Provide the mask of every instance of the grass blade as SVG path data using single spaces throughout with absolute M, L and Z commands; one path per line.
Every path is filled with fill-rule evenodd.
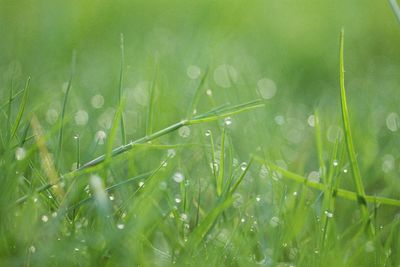
M 217 187 L 216 186 L 217 196 L 221 196 L 222 192 L 224 178 L 225 160 L 225 143 L 226 129 L 224 128 L 222 133 L 221 140 L 220 160 L 219 163 L 219 170 L 216 183 Z
M 192 99 L 191 104 L 190 102 L 189 108 L 187 112 L 187 118 L 191 118 L 194 114 L 195 109 L 197 105 L 201 95 L 204 90 L 204 84 L 208 75 L 208 68 L 206 68 L 205 72 L 201 79 L 201 80 L 196 89 L 195 94 Z
M 14 137 L 18 129 L 24 112 L 26 105 L 28 97 L 28 91 L 30 83 L 31 78 L 29 76 L 26 82 L 24 92 L 17 116 L 13 127 L 11 133 L 10 140 Z M 11 106 L 11 103 L 10 104 Z
M 344 80 L 344 32 L 342 29 L 340 36 L 340 45 L 339 58 L 340 64 L 339 68 L 340 88 L 341 106 L 341 110 L 344 129 L 344 133 L 346 142 L 348 155 L 350 162 L 350 167 L 352 171 L 358 197 L 362 214 L 363 214 L 364 218 L 368 219 L 368 211 L 365 199 L 365 192 L 356 156 L 352 135 L 348 110 Z
M 60 127 L 58 140 L 58 144 L 56 152 L 56 165 L 59 169 L 59 164 L 62 151 L 63 134 L 64 126 L 64 122 L 66 109 L 68 98 L 70 92 L 73 76 L 75 71 L 76 53 L 74 50 L 72 57 L 71 66 L 70 77 L 67 86 L 64 99 L 63 102 L 62 110 L 60 120 Z
M 327 186 L 321 183 L 310 181 L 306 178 L 302 176 L 282 168 L 272 163 L 268 162 L 257 156 L 254 156 L 254 159 L 261 164 L 265 164 L 269 168 L 274 171 L 278 172 L 288 179 L 296 182 L 301 183 L 311 188 L 316 189 L 320 191 L 326 192 L 328 190 Z M 377 204 L 387 205 L 391 206 L 400 207 L 400 200 L 390 198 L 374 196 L 370 196 L 366 195 L 365 197 L 365 201 L 370 203 L 374 203 L 376 201 Z M 337 188 L 333 188 L 332 195 L 340 197 L 347 200 L 355 201 L 359 202 L 359 195 L 356 193 L 348 190 Z
M 156 83 L 158 75 L 158 61 L 156 61 L 156 65 L 155 67 L 154 74 L 150 89 L 150 95 L 148 108 L 146 124 L 146 135 L 151 135 L 153 132 L 153 115 L 154 109 L 155 93 Z
M 121 32 L 120 36 L 120 40 L 121 58 L 121 63 L 119 81 L 119 101 L 118 105 L 121 106 L 122 101 L 123 89 L 123 81 L 124 77 L 123 73 L 124 69 L 124 56 L 124 36 Z M 122 139 L 122 143 L 125 144 L 126 144 L 126 133 L 124 119 L 123 114 L 121 114 L 120 118 L 120 122 Z

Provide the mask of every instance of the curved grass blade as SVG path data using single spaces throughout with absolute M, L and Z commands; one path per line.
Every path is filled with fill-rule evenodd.
M 285 177 L 295 182 L 302 183 L 307 186 L 311 188 L 318 189 L 316 190 L 327 192 L 325 191 L 329 189 L 324 184 L 316 182 L 310 181 L 306 178 L 302 176 L 292 172 L 284 169 L 272 163 L 267 162 L 258 156 L 254 156 L 254 159 L 261 164 L 265 164 L 269 168 L 274 171 L 277 171 Z M 374 196 L 370 196 L 366 195 L 365 197 L 365 201 L 371 203 L 375 202 L 378 204 L 400 207 L 400 200 L 383 197 Z M 347 200 L 355 201 L 359 202 L 359 195 L 356 193 L 348 190 L 337 188 L 332 188 L 332 195 L 336 197 L 337 196 Z
M 340 88 L 341 106 L 341 110 L 344 129 L 344 133 L 346 142 L 348 155 L 350 162 L 350 167 L 352 171 L 358 197 L 361 211 L 365 219 L 368 219 L 368 213 L 367 204 L 365 200 L 365 192 L 362 180 L 358 163 L 356 157 L 355 149 L 354 147 L 351 129 L 348 108 L 347 103 L 345 86 L 344 81 L 344 30 L 342 29 L 340 36 L 340 41 L 339 62 L 340 60 L 339 68 Z

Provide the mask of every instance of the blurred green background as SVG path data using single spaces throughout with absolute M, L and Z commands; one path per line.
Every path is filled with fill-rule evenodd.
M 400 28 L 387 1 L 368 0 L 340 1 L 318 1 L 314 0 L 282 1 L 259 0 L 249 1 L 225 0 L 184 1 L 180 0 L 160 1 L 86 1 L 0 0 L 0 105 L 7 101 L 11 84 L 17 90 L 22 89 L 27 77 L 32 77 L 27 114 L 36 114 L 48 134 L 57 132 L 67 82 L 70 76 L 72 53 L 76 51 L 76 66 L 67 107 L 67 123 L 60 172 L 65 173 L 71 170 L 76 160 L 74 135 L 81 137 L 82 163 L 104 152 L 104 147 L 96 146 L 103 131 L 108 135 L 114 113 L 118 105 L 118 85 L 121 61 L 120 34 L 124 35 L 125 56 L 123 90 L 127 103 L 124 113 L 129 140 L 145 135 L 150 84 L 155 83 L 154 129 L 161 129 L 186 117 L 189 104 L 202 77 L 208 69 L 205 85 L 207 92 L 201 96 L 196 112 L 204 112 L 221 105 L 241 103 L 261 96 L 267 99 L 265 108 L 233 117 L 228 132 L 236 163 L 247 162 L 251 153 L 259 154 L 281 166 L 307 177 L 319 168 L 314 129 L 310 117 L 315 109 L 319 109 L 324 141 L 324 160 L 328 159 L 341 124 L 339 94 L 339 31 L 344 27 L 346 81 L 350 115 L 357 154 L 367 193 L 400 199 L 400 190 L 398 183 L 400 154 L 398 154 L 400 121 L 399 112 L 400 86 Z M 192 146 L 186 150 L 178 150 L 180 157 L 174 164 L 185 171 L 188 176 L 207 178 L 209 151 Z M 206 144 L 204 133 L 209 129 L 214 131 L 218 144 L 222 121 L 218 123 L 192 126 L 190 135 L 175 132 L 161 139 L 160 144 Z M 129 170 L 118 170 L 120 179 L 153 169 L 167 153 L 161 152 L 146 152 L 143 157 L 139 155 Z M 244 181 L 242 191 L 245 201 L 257 194 L 267 194 L 271 188 L 263 179 L 257 185 L 251 177 Z M 337 211 L 344 218 L 352 215 L 358 204 L 354 203 Z M 395 209 L 382 208 L 382 222 L 392 222 Z M 57 146 L 57 134 L 49 134 L 49 149 L 52 154 Z M 354 190 L 351 176 L 343 174 L 342 187 Z M 278 207 L 270 203 L 274 208 L 263 213 L 260 218 L 268 221 Z M 345 229 L 349 221 L 340 221 L 337 229 Z M 350 167 L 346 159 L 339 166 L 344 169 Z M 258 177 L 261 165 L 251 175 Z M 171 197 L 177 189 L 171 185 Z M 297 185 L 293 185 L 288 191 L 295 191 Z M 213 197 L 206 194 L 205 202 Z M 242 240 L 236 236 L 238 244 Z

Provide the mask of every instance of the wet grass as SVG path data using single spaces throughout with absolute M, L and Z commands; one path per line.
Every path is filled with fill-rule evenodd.
M 45 80 L 35 73 L 26 80 L 18 75 L 18 64 L 13 66 L 1 85 L 0 150 L 0 265 L 9 266 L 322 266 L 399 266 L 399 224 L 400 192 L 398 188 L 398 133 L 400 120 L 390 96 L 369 97 L 375 92 L 367 75 L 361 75 L 368 83 L 351 77 L 359 75 L 351 64 L 363 65 L 353 58 L 354 49 L 345 49 L 343 30 L 331 53 L 335 55 L 329 62 L 336 67 L 334 90 L 326 90 L 317 85 L 312 91 L 317 101 L 310 101 L 310 95 L 290 88 L 287 84 L 269 79 L 242 55 L 238 62 L 221 64 L 208 60 L 195 66 L 184 61 L 192 54 L 178 49 L 174 59 L 161 51 L 150 55 L 144 65 L 139 51 L 133 59 L 127 41 L 129 35 L 120 35 L 120 49 L 109 56 L 110 73 L 103 78 L 99 73 L 100 65 L 84 63 L 85 54 L 73 53 L 72 62 L 63 75 L 64 90 L 54 94 L 41 88 L 59 80 L 46 75 Z M 383 69 L 388 63 L 386 86 L 398 86 L 397 76 L 389 74 L 400 66 L 387 59 L 374 59 Z M 310 77 L 305 70 L 306 80 L 284 75 L 284 80 L 307 87 Z M 285 63 L 287 68 L 299 69 L 300 63 L 292 59 Z M 93 103 L 93 95 L 102 95 L 104 103 Z M 368 86 L 362 94 L 353 90 L 360 84 Z M 85 89 L 85 84 L 97 84 L 100 89 Z M 209 34 L 213 29 L 202 25 L 201 29 Z M 191 45 L 195 42 L 186 36 L 185 44 Z M 275 68 L 261 62 L 262 68 Z M 396 2 L 390 1 L 396 13 Z M 388 54 L 377 48 L 376 53 Z M 310 69 L 319 71 L 318 64 Z M 133 64 L 136 75 L 130 72 Z

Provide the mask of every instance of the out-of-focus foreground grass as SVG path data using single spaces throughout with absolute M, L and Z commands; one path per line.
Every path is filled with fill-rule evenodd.
M 399 174 L 399 144 L 400 28 L 388 3 L 384 1 L 177 1 L 12 1 L 0 0 L 0 121 L 1 133 L 0 158 L 0 266 L 143 265 L 272 266 L 364 266 L 376 265 L 395 266 L 399 264 L 399 208 L 370 201 L 368 205 L 369 227 L 356 200 L 341 199 L 292 180 L 296 174 L 311 181 L 356 192 L 342 127 L 339 81 L 339 31 L 345 29 L 345 61 L 347 96 L 356 156 L 367 195 L 400 199 Z M 67 175 L 58 186 L 37 194 L 36 189 L 74 170 L 81 165 L 123 144 L 124 133 L 128 141 L 136 140 L 189 117 L 223 106 L 231 107 L 258 98 L 265 99 L 263 107 L 210 122 L 182 127 L 132 149 L 74 177 Z M 122 94 L 119 98 L 121 70 L 121 32 L 123 36 Z M 31 78 L 25 105 L 22 91 L 29 76 Z M 118 115 L 119 105 L 123 110 L 123 132 Z M 15 206 L 15 201 L 26 196 L 26 200 Z

